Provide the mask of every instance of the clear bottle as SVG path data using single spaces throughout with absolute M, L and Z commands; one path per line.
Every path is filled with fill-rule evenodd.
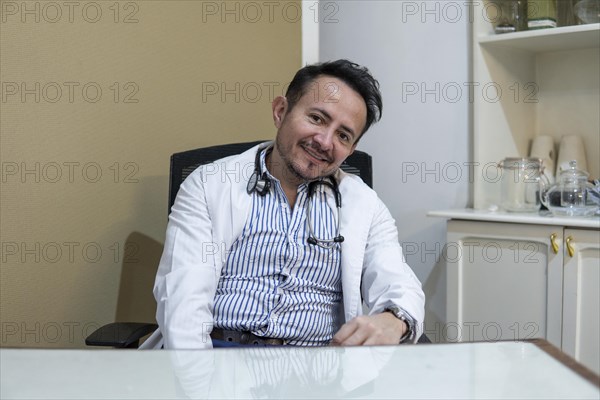
M 557 7 L 556 0 L 528 0 L 528 10 L 527 14 L 528 22 L 528 30 L 538 29 L 553 28 L 557 26 Z

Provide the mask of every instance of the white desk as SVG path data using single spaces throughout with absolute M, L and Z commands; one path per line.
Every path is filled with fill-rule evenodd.
M 433 345 L 309 349 L 276 347 L 256 349 L 222 349 L 203 351 L 70 350 L 0 349 L 1 399 L 40 398 L 74 399 L 95 398 L 143 399 L 202 398 L 423 398 L 490 398 L 599 399 L 600 389 L 532 343 L 502 342 L 498 343 L 472 343 Z

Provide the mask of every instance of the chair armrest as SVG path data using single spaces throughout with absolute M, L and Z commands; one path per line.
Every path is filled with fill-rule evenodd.
M 85 343 L 90 346 L 108 346 L 118 348 L 137 348 L 139 344 L 139 340 L 143 337 L 151 333 L 158 328 L 158 325 L 150 323 L 110 323 L 99 328 L 86 338 Z
M 417 342 L 417 344 L 425 344 L 432 343 L 430 339 L 423 333 L 420 337 Z

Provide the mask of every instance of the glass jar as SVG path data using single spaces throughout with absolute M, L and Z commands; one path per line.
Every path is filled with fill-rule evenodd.
M 506 158 L 498 164 L 502 172 L 501 181 L 501 207 L 505 210 L 511 212 L 535 212 L 539 210 L 541 205 L 539 197 L 540 183 L 540 177 L 543 171 L 542 164 L 542 160 L 537 158 Z
M 486 14 L 488 19 L 493 25 L 495 33 L 499 34 L 527 30 L 527 0 L 490 0 L 486 8 Z
M 600 23 L 600 0 L 580 0 L 576 2 L 574 8 L 574 12 L 579 23 L 582 24 L 589 24 Z

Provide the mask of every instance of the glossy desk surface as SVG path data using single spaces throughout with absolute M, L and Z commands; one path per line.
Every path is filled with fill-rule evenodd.
M 298 348 L 281 347 L 190 351 L 71 350 L 0 349 L 1 398 L 55 398 L 59 399 L 108 398 L 128 399 L 133 398 L 155 399 L 190 398 L 375 398 L 381 399 L 390 398 L 482 398 L 599 399 L 599 388 L 533 344 L 520 342 L 474 343 L 422 345 L 413 346 Z

